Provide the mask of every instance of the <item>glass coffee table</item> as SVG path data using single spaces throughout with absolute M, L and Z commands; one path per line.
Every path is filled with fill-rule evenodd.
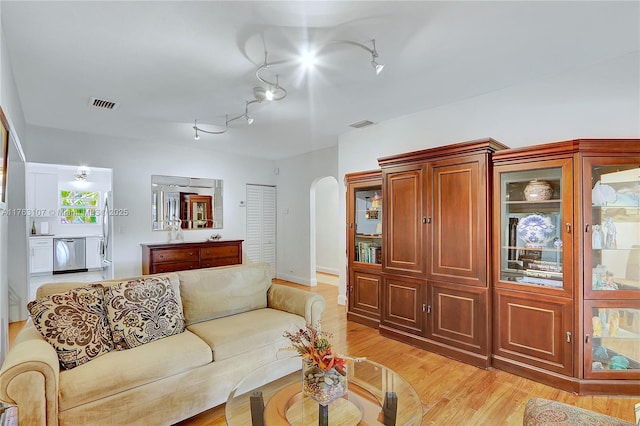
M 348 393 L 327 405 L 326 410 L 312 399 L 302 393 L 301 359 L 297 357 L 278 360 L 257 369 L 244 378 L 231 392 L 226 402 L 225 413 L 227 424 L 231 426 L 289 425 L 294 426 L 338 425 L 342 426 L 359 425 L 421 425 L 423 408 L 419 397 L 411 385 L 397 373 L 385 366 L 371 361 L 349 362 L 347 371 L 348 383 Z M 294 371 L 273 381 L 268 376 L 277 371 Z

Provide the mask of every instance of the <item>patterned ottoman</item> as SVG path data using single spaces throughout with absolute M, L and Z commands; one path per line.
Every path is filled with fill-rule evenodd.
M 523 422 L 523 426 L 567 426 L 571 425 L 590 426 L 635 426 L 635 424 L 627 421 L 566 404 L 541 398 L 532 398 L 527 402 L 524 413 Z

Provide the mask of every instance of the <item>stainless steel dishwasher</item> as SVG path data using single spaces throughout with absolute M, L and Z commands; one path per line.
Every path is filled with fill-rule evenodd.
M 54 264 L 53 273 L 56 274 L 72 272 L 86 272 L 86 254 L 85 250 L 86 242 L 85 238 L 54 238 Z

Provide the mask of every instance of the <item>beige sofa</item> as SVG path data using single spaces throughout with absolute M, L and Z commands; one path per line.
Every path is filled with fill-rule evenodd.
M 291 354 L 278 350 L 288 345 L 282 334 L 286 330 L 296 330 L 308 323 L 318 323 L 326 305 L 322 296 L 299 289 L 271 283 L 269 265 L 258 263 L 227 267 L 203 269 L 166 274 L 179 293 L 185 318 L 186 331 L 127 350 L 114 350 L 69 370 L 61 370 L 55 350 L 42 337 L 30 320 L 19 333 L 0 371 L 0 401 L 18 406 L 19 425 L 72 425 L 123 424 L 158 425 L 175 423 L 225 402 L 230 390 L 249 372 L 262 365 Z M 88 283 L 55 283 L 40 286 L 37 297 L 63 292 Z M 294 357 L 284 371 L 269 371 L 274 378 L 300 368 L 300 360 Z M 123 280 L 102 283 L 107 287 Z

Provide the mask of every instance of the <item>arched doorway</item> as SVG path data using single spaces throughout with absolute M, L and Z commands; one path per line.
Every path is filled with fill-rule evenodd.
M 317 285 L 316 273 L 335 275 L 336 284 L 339 271 L 339 255 L 340 219 L 338 214 L 339 194 L 338 182 L 332 175 L 314 180 L 310 190 L 310 260 L 311 286 Z M 331 278 L 330 282 L 335 281 Z

